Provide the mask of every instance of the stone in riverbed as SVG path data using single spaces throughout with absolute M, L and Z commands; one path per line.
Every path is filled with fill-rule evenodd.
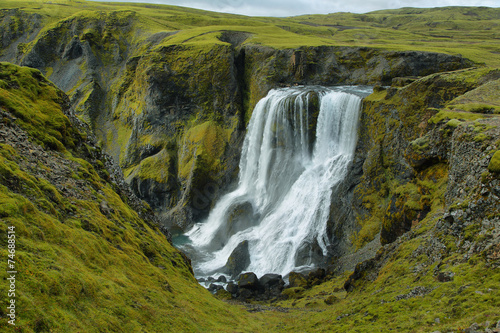
M 246 268 L 250 263 L 250 256 L 248 246 L 248 241 L 245 240 L 240 243 L 232 252 L 227 261 L 225 267 L 225 271 L 229 274 L 234 278 Z
M 261 286 L 257 277 L 253 272 L 249 272 L 241 274 L 238 280 L 238 285 L 241 291 L 242 287 L 243 289 L 256 290 L 261 289 Z

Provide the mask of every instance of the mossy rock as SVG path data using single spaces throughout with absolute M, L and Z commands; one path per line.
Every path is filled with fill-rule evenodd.
M 500 173 L 500 150 L 497 150 L 493 155 L 490 161 L 488 166 L 488 170 L 491 172 L 498 173 L 496 174 Z
M 306 288 L 308 285 L 306 277 L 305 277 L 300 273 L 294 272 L 290 272 L 289 277 L 289 287 L 292 288 L 297 287 L 302 288 Z

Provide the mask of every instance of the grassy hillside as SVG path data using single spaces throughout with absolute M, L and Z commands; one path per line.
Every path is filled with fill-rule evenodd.
M 0 227 L 1 231 L 0 250 L 2 261 L 0 279 L 5 286 L 7 276 L 7 232 L 9 227 L 14 227 L 16 237 L 15 268 L 18 273 L 16 277 L 16 332 L 93 332 L 228 331 L 259 328 L 260 319 L 250 321 L 244 311 L 226 305 L 216 299 L 196 282 L 192 274 L 190 265 L 184 256 L 173 248 L 154 221 L 140 217 L 147 216 L 148 207 L 132 205 L 131 200 L 119 187 L 105 167 L 106 159 L 80 131 L 73 126 L 65 114 L 67 97 L 36 70 L 0 62 Z M 10 299 L 5 291 L 0 297 L 0 331 L 8 328 L 5 305 Z
M 247 17 L 165 5 L 118 3 L 103 3 L 84 1 L 59 0 L 55 1 L 29 1 L 1 0 L 0 8 L 18 8 L 41 15 L 46 24 L 42 31 L 50 29 L 51 25 L 60 20 L 85 11 L 90 11 L 89 15 L 95 15 L 100 11 L 119 11 L 123 13 L 134 13 L 136 27 L 140 33 L 133 37 L 139 39 L 155 32 L 168 31 L 177 33 L 161 42 L 166 45 L 223 43 L 219 38 L 222 32 L 227 30 L 250 33 L 251 37 L 244 42 L 280 48 L 290 48 L 302 46 L 334 45 L 355 46 L 365 46 L 395 50 L 412 50 L 441 52 L 451 54 L 461 54 L 474 61 L 496 67 L 500 67 L 500 34 L 500 9 L 481 7 L 449 7 L 429 9 L 406 8 L 394 10 L 377 11 L 365 14 L 339 13 L 324 15 L 310 15 L 284 18 Z

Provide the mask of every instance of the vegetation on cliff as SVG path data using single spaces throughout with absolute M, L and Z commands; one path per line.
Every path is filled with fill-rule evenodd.
M 472 326 L 474 330 L 493 328 L 499 318 L 500 133 L 498 92 L 500 84 L 497 29 L 499 8 L 467 8 L 405 9 L 359 14 L 342 13 L 281 18 L 254 18 L 169 6 L 60 0 L 51 2 L 0 0 L 0 59 L 29 67 L 0 64 L 0 229 L 16 226 L 19 331 L 361 331 L 460 331 Z M 306 285 L 285 289 L 282 300 L 265 313 L 252 314 L 214 298 L 194 280 L 188 260 L 171 246 L 151 211 L 159 213 L 164 223 L 185 228 L 203 216 L 237 174 L 239 150 L 246 125 L 256 102 L 273 87 L 296 84 L 374 84 L 374 93 L 365 100 L 353 176 L 345 191 L 350 216 L 337 229 L 343 229 L 345 257 L 331 259 L 340 271 L 330 281 L 308 289 Z M 120 171 L 103 151 L 119 163 L 133 192 L 148 201 L 150 208 L 129 192 Z M 373 258 L 358 264 L 367 246 L 380 249 Z M 0 240 L 3 258 L 7 253 L 7 238 Z M 0 309 L 2 327 L 6 325 L 5 309 Z

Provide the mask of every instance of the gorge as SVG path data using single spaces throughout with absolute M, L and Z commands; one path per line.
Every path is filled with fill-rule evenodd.
M 407 8 L 362 14 L 338 13 L 287 18 L 261 18 L 208 12 L 172 6 L 61 0 L 0 1 L 0 231 L 16 229 L 16 328 L 25 332 L 136 332 L 235 332 L 368 332 L 494 332 L 499 327 L 500 291 L 500 67 L 498 30 L 500 9 L 481 7 Z M 286 288 L 266 298 L 256 298 L 250 288 L 265 289 L 261 283 L 210 293 L 194 277 L 217 279 L 222 274 L 234 281 L 244 272 L 290 274 Z M 9 327 L 4 305 L 0 309 L 0 328 Z M 7 238 L 2 236 L 0 252 L 7 258 Z M 0 282 L 8 279 L 7 270 L 0 270 Z M 6 293 L 1 293 L 0 304 L 10 303 Z

